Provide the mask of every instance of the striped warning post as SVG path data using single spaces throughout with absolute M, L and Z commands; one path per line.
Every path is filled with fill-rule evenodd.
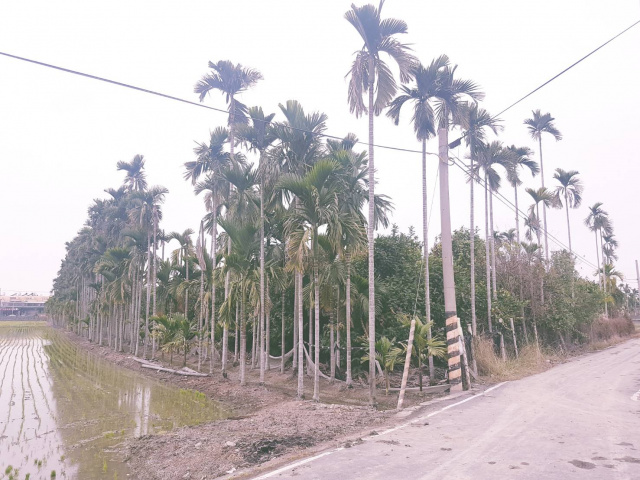
M 459 318 L 455 314 L 446 319 L 447 348 L 448 352 L 448 369 L 450 388 L 450 393 L 458 392 L 462 391 L 461 370 L 460 334 L 459 323 Z

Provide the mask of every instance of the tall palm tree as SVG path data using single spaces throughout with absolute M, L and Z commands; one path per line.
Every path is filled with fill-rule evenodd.
M 500 128 L 499 124 L 500 120 L 491 116 L 485 109 L 479 108 L 476 103 L 471 103 L 462 109 L 460 116 L 461 125 L 464 131 L 465 142 L 470 147 L 470 166 L 469 170 L 470 174 L 470 286 L 471 301 L 472 333 L 473 338 L 477 335 L 477 328 L 475 282 L 475 202 L 474 198 L 475 170 L 475 163 L 477 159 L 479 147 L 486 143 L 486 130 L 491 130 L 496 135 Z M 474 354 L 472 359 L 474 371 L 477 371 L 476 359 Z M 474 345 L 472 342 L 472 349 Z
M 597 202 L 592 206 L 588 207 L 589 213 L 584 222 L 589 229 L 594 232 L 596 243 L 597 264 L 600 266 L 600 247 L 598 239 L 603 229 L 608 233 L 611 229 L 608 214 L 602 207 L 603 203 L 601 202 Z M 601 275 L 599 273 L 599 284 L 601 289 L 604 289 L 604 283 Z M 606 310 L 606 303 L 605 308 Z
M 435 135 L 435 120 L 433 108 L 431 103 L 438 89 L 439 71 L 447 65 L 446 57 L 438 57 L 427 68 L 420 63 L 411 66 L 410 73 L 415 79 L 415 84 L 408 86 L 401 86 L 402 93 L 391 102 L 387 115 L 398 125 L 402 108 L 405 104 L 409 103 L 413 104 L 412 115 L 413 130 L 422 146 L 422 203 L 424 278 L 425 304 L 425 315 L 428 339 L 431 340 L 431 327 L 429 267 L 429 249 L 428 236 L 426 159 L 427 155 L 426 148 L 426 141 Z M 428 358 L 430 379 L 433 381 L 435 377 L 433 357 Z
M 493 332 L 491 315 L 492 301 L 492 296 L 495 301 L 497 298 L 497 286 L 495 252 L 494 232 L 493 221 L 493 192 L 499 189 L 501 181 L 501 177 L 496 167 L 501 166 L 508 171 L 511 167 L 510 162 L 511 155 L 509 151 L 504 148 L 501 142 L 494 141 L 488 144 L 479 144 L 477 149 L 478 151 L 478 161 L 477 166 L 478 170 L 482 169 L 484 173 L 485 207 L 485 245 L 486 267 L 487 291 L 487 314 L 489 331 Z
M 260 293 L 259 319 L 260 325 L 260 383 L 264 383 L 265 368 L 267 359 L 265 350 L 265 263 L 265 220 L 264 205 L 265 171 L 268 168 L 264 165 L 267 149 L 277 138 L 270 124 L 276 114 L 265 115 L 261 107 L 254 107 L 249 110 L 249 115 L 251 119 L 251 126 L 244 126 L 240 129 L 239 134 L 240 139 L 250 150 L 257 151 L 259 155 L 259 163 L 258 168 L 260 179 Z
M 125 187 L 129 191 L 142 191 L 147 188 L 146 175 L 144 171 L 145 160 L 143 155 L 137 154 L 130 162 L 120 161 L 117 164 L 117 170 L 122 170 L 126 172 L 126 176 L 124 182 Z
M 198 143 L 194 150 L 196 161 L 185 162 L 185 180 L 190 180 L 194 186 L 196 195 L 206 191 L 205 203 L 210 214 L 210 218 L 207 224 L 211 233 L 211 248 L 212 268 L 215 272 L 217 265 L 217 240 L 218 212 L 220 207 L 228 196 L 229 184 L 224 178 L 221 172 L 231 164 L 230 154 L 224 151 L 224 146 L 228 139 L 228 132 L 226 128 L 218 127 L 212 131 L 208 142 Z M 214 342 L 216 319 L 216 289 L 215 282 L 211 281 L 211 354 L 213 359 Z M 223 331 L 222 367 L 222 374 L 226 379 L 228 328 L 228 322 L 224 322 Z M 205 179 L 200 182 L 201 175 L 206 175 Z
M 190 258 L 193 254 L 193 244 L 191 236 L 195 232 L 189 228 L 180 233 L 181 232 L 172 232 L 168 235 L 169 240 L 177 240 L 180 246 L 178 253 L 178 257 L 179 261 L 184 263 L 185 269 L 185 277 L 187 284 L 189 281 L 189 268 Z M 184 314 L 185 318 L 188 318 L 189 297 L 188 296 L 189 290 L 187 287 L 184 292 Z
M 555 198 L 553 192 L 543 187 L 536 190 L 529 188 L 525 190 L 532 198 L 534 202 L 530 208 L 530 214 L 535 216 L 537 220 L 537 226 L 536 230 L 538 245 L 540 245 L 540 214 L 539 207 L 542 202 L 543 208 L 547 207 L 552 208 L 555 204 Z M 541 277 L 541 301 L 544 306 L 544 294 L 543 277 Z M 542 258 L 540 258 L 541 264 L 542 262 Z M 546 235 L 546 228 L 545 233 Z
M 516 147 L 514 144 L 506 148 L 511 153 L 510 160 L 511 167 L 507 171 L 508 173 L 507 178 L 510 184 L 514 189 L 515 206 L 516 214 L 516 233 L 518 244 L 520 241 L 519 210 L 518 199 L 518 188 L 523 183 L 520 177 L 520 169 L 528 169 L 532 176 L 535 177 L 540 171 L 538 164 L 530 158 L 533 153 L 533 151 L 527 147 Z
M 369 314 L 369 357 L 375 359 L 375 305 L 374 250 L 375 171 L 374 156 L 374 116 L 379 115 L 395 95 L 397 85 L 389 66 L 381 58 L 382 53 L 386 54 L 398 64 L 401 83 L 410 81 L 410 67 L 414 60 L 407 45 L 400 43 L 394 36 L 407 33 L 407 26 L 404 21 L 396 19 L 381 19 L 381 10 L 385 1 L 382 0 L 377 8 L 370 4 L 359 7 L 352 4 L 351 9 L 345 13 L 345 18 L 357 31 L 363 42 L 362 48 L 357 52 L 349 72 L 348 100 L 351 112 L 358 117 L 367 112 L 369 121 L 369 189 L 368 236 Z M 369 375 L 370 403 L 375 404 L 375 364 L 369 361 Z M 368 93 L 368 106 L 364 103 L 363 95 Z
M 213 90 L 218 90 L 221 94 L 225 96 L 225 100 L 228 105 L 229 116 L 228 121 L 229 129 L 230 151 L 232 160 L 234 156 L 235 140 L 235 128 L 237 124 L 244 125 L 248 123 L 247 107 L 236 99 L 236 95 L 245 91 L 254 85 L 263 78 L 260 72 L 254 69 L 242 66 L 241 64 L 234 64 L 229 61 L 219 61 L 216 63 L 209 61 L 208 66 L 212 71 L 201 78 L 196 84 L 193 91 L 198 94 L 201 102 Z
M 352 371 L 352 344 L 351 337 L 352 315 L 352 273 L 351 268 L 352 258 L 364 248 L 367 242 L 366 231 L 366 218 L 363 214 L 364 204 L 369 200 L 368 187 L 368 169 L 367 154 L 363 151 L 358 153 L 353 150 L 358 141 L 355 135 L 350 134 L 340 141 L 328 139 L 328 157 L 340 165 L 339 178 L 342 184 L 338 191 L 339 197 L 339 214 L 338 221 L 330 233 L 332 239 L 342 253 L 346 267 L 345 291 L 346 325 L 346 383 L 349 388 L 353 386 Z M 385 195 L 375 195 L 374 229 L 381 225 L 386 229 L 389 224 L 388 214 L 392 209 L 392 205 Z
M 439 174 L 441 221 L 441 237 L 446 326 L 448 330 L 456 330 L 462 332 L 458 322 L 456 305 L 451 224 L 450 213 L 449 182 L 448 168 L 449 164 L 449 149 L 448 134 L 451 126 L 460 123 L 461 112 L 469 100 L 476 102 L 482 99 L 484 95 L 473 81 L 454 78 L 457 66 L 451 66 L 446 56 L 444 60 L 445 65 L 439 71 L 438 90 L 434 99 L 439 149 Z M 460 359 L 466 362 L 466 357 L 461 355 L 458 342 L 452 341 L 448 346 L 449 379 L 452 392 L 462 390 Z M 451 340 L 460 339 L 460 335 L 454 335 Z
M 530 158 L 533 153 L 533 151 L 527 147 L 517 147 L 513 145 L 507 147 L 511 155 L 510 158 L 511 168 L 508 169 L 507 179 L 514 190 L 515 208 L 516 236 L 518 245 L 521 243 L 519 214 L 520 213 L 518 199 L 518 188 L 523 183 L 520 177 L 520 169 L 528 169 L 533 177 L 540 172 L 538 164 Z M 518 262 L 519 285 L 521 306 L 521 313 L 525 340 L 528 344 L 528 336 L 525 318 L 524 295 L 523 287 L 524 280 L 522 272 L 522 262 Z M 520 246 L 517 246 L 518 252 L 520 252 Z
M 320 253 L 318 239 L 318 232 L 321 227 L 326 226 L 330 228 L 338 216 L 337 195 L 339 165 L 334 160 L 319 160 L 306 175 L 286 174 L 279 181 L 278 188 L 289 192 L 297 198 L 297 202 L 286 226 L 290 239 L 289 248 L 294 252 L 301 248 L 301 243 L 305 242 L 310 237 L 312 248 L 314 297 L 313 302 L 315 310 L 315 349 L 314 390 L 313 397 L 314 401 L 319 401 L 319 372 L 320 334 L 320 293 L 319 270 Z
M 583 186 L 581 180 L 578 178 L 579 172 L 574 170 L 566 171 L 560 168 L 557 168 L 553 177 L 561 184 L 554 189 L 556 199 L 556 203 L 560 206 L 564 203 L 566 212 L 568 235 L 569 249 L 569 253 L 572 254 L 572 247 L 570 227 L 569 216 L 569 207 L 576 208 L 580 206 L 582 199 Z
M 525 119 L 524 123 L 527 127 L 530 134 L 533 139 L 538 141 L 539 146 L 541 183 L 542 188 L 545 188 L 544 179 L 544 174 L 542 148 L 542 134 L 547 133 L 551 135 L 558 141 L 562 139 L 561 133 L 554 125 L 554 119 L 550 113 L 541 114 L 540 109 L 532 111 L 532 118 Z M 543 205 L 543 219 L 545 243 L 545 255 L 547 266 L 549 262 L 548 237 L 547 231 L 546 205 Z

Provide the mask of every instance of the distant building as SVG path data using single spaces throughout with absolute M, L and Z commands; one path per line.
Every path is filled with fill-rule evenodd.
M 24 293 L 26 294 L 4 295 L 0 295 L 0 317 L 13 317 L 34 316 L 44 314 L 44 306 L 49 297 L 35 294 L 33 293 Z

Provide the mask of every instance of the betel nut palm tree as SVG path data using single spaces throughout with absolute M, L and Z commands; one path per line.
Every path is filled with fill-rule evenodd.
M 514 190 L 516 233 L 516 238 L 518 245 L 519 254 L 521 250 L 520 221 L 520 214 L 518 196 L 518 187 L 522 185 L 520 170 L 528 169 L 532 176 L 537 175 L 540 171 L 538 164 L 534 160 L 530 158 L 533 153 L 533 151 L 527 147 L 518 147 L 512 145 L 507 148 L 511 154 L 510 157 L 511 168 L 507 170 L 507 179 Z M 525 318 L 524 293 L 524 280 L 521 261 L 518 265 L 519 284 L 521 307 L 521 314 L 525 339 L 528 344 L 528 336 Z
M 569 208 L 576 208 L 580 206 L 582 199 L 583 186 L 581 180 L 578 178 L 579 172 L 574 170 L 566 171 L 560 168 L 557 168 L 553 177 L 561 184 L 554 189 L 556 199 L 556 203 L 560 206 L 565 205 L 568 233 L 569 253 L 572 254 L 572 246 L 570 225 L 569 218 Z
M 410 67 L 415 62 L 408 46 L 398 41 L 395 36 L 407 33 L 407 24 L 402 20 L 390 18 L 381 19 L 381 10 L 384 4 L 382 0 L 377 8 L 370 4 L 358 7 L 352 4 L 350 10 L 345 13 L 345 18 L 357 31 L 363 44 L 360 50 L 355 52 L 355 57 L 349 71 L 348 101 L 351 113 L 355 113 L 357 118 L 367 112 L 369 123 L 369 194 L 367 235 L 368 239 L 369 316 L 369 357 L 375 359 L 375 310 L 374 243 L 375 178 L 374 147 L 374 117 L 379 115 L 388 105 L 397 91 L 397 84 L 389 67 L 380 54 L 385 54 L 397 64 L 401 83 L 410 81 Z M 375 364 L 369 361 L 369 375 L 370 403 L 375 404 Z M 366 106 L 363 96 L 368 95 L 368 102 Z
M 265 115 L 261 107 L 254 107 L 249 110 L 249 115 L 251 119 L 251 125 L 242 125 L 238 132 L 240 140 L 247 146 L 249 150 L 259 152 L 259 162 L 258 169 L 260 181 L 260 288 L 259 322 L 260 326 L 260 384 L 264 383 L 265 368 L 267 363 L 265 344 L 265 251 L 264 247 L 265 229 L 264 196 L 266 167 L 265 162 L 267 148 L 277 139 L 270 124 L 276 114 Z
M 297 201 L 289 218 L 286 223 L 286 229 L 289 234 L 289 248 L 293 253 L 301 248 L 301 244 L 306 242 L 309 237 L 311 241 L 311 254 L 313 265 L 313 276 L 315 320 L 315 331 L 314 386 L 313 401 L 319 401 L 320 321 L 320 297 L 319 268 L 320 254 L 318 241 L 319 229 L 325 226 L 331 229 L 331 224 L 336 222 L 338 215 L 337 188 L 340 183 L 337 177 L 339 166 L 334 160 L 324 159 L 319 161 L 303 176 L 292 174 L 284 174 L 278 183 L 278 188 L 289 192 L 296 197 Z
M 211 251 L 212 269 L 215 270 L 217 266 L 217 239 L 218 211 L 228 196 L 229 184 L 222 175 L 223 170 L 229 167 L 231 163 L 230 154 L 224 151 L 224 146 L 228 139 L 228 132 L 226 128 L 219 127 L 211 131 L 208 142 L 198 142 L 194 150 L 196 157 L 195 161 L 184 162 L 185 169 L 184 178 L 191 181 L 196 195 L 205 192 L 205 204 L 210 214 L 205 226 L 210 227 L 211 235 Z M 211 281 L 211 354 L 213 359 L 214 342 L 216 319 L 216 286 L 214 281 Z M 223 326 L 223 345 L 221 362 L 222 374 L 226 379 L 227 355 L 228 325 L 226 321 Z M 200 180 L 203 175 L 207 175 L 204 179 Z
M 560 131 L 555 127 L 554 120 L 550 113 L 542 114 L 539 109 L 532 111 L 532 118 L 525 119 L 524 124 L 526 125 L 530 135 L 533 139 L 538 141 L 539 148 L 541 183 L 542 188 L 545 188 L 544 179 L 544 173 L 542 147 L 542 134 L 547 133 L 551 135 L 558 141 L 562 139 Z M 547 230 L 546 209 L 546 203 L 543 207 L 543 216 L 545 259 L 548 266 L 549 261 L 548 238 Z
M 408 87 L 404 85 L 400 87 L 402 93 L 391 102 L 387 114 L 398 126 L 402 108 L 405 104 L 412 103 L 412 121 L 414 132 L 422 147 L 422 203 L 424 280 L 425 302 L 425 316 L 429 339 L 431 339 L 431 327 L 429 267 L 428 219 L 426 159 L 427 155 L 426 148 L 427 140 L 435 136 L 435 117 L 431 101 L 436 93 L 438 86 L 439 70 L 446 65 L 446 57 L 438 57 L 427 68 L 419 63 L 412 66 L 410 72 L 416 82 Z M 428 360 L 430 381 L 434 380 L 434 368 L 433 359 L 431 355 Z
M 478 150 L 486 141 L 486 131 L 491 130 L 496 135 L 500 128 L 499 124 L 500 120 L 491 116 L 485 109 L 479 107 L 476 103 L 472 102 L 461 109 L 460 120 L 464 133 L 465 142 L 469 147 L 470 169 L 469 167 L 470 181 L 470 281 L 471 307 L 472 335 L 474 338 L 477 334 L 477 325 L 475 287 L 475 208 L 474 186 L 475 181 L 479 180 L 475 173 L 478 156 Z M 477 371 L 475 354 L 472 358 L 474 371 Z
M 461 111 L 469 101 L 476 102 L 482 99 L 484 95 L 473 81 L 455 78 L 455 72 L 458 66 L 451 66 L 445 56 L 444 61 L 445 65 L 439 71 L 438 88 L 434 98 L 434 108 L 439 146 L 439 175 L 441 222 L 441 237 L 446 328 L 447 332 L 449 376 L 451 392 L 462 391 L 461 370 L 461 361 L 466 363 L 466 357 L 461 349 L 464 345 L 462 338 L 462 333 L 457 316 L 453 263 L 453 257 L 449 189 L 449 150 L 448 133 L 452 125 L 460 124 Z

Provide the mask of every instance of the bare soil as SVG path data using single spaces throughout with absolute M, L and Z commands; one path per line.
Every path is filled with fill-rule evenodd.
M 127 353 L 118 353 L 107 347 L 101 347 L 67 331 L 68 338 L 85 349 L 116 364 L 157 380 L 180 388 L 197 390 L 218 402 L 230 412 L 230 418 L 192 427 L 185 427 L 158 435 L 151 435 L 129 440 L 123 447 L 122 456 L 130 467 L 133 478 L 160 479 L 194 478 L 211 479 L 226 475 L 241 477 L 272 459 L 294 459 L 302 452 L 339 444 L 348 446 L 362 436 L 370 434 L 384 425 L 399 421 L 395 411 L 397 392 L 386 394 L 383 389 L 378 389 L 377 408 L 368 406 L 368 385 L 356 382 L 353 389 L 347 389 L 343 382 L 321 379 L 320 390 L 321 403 L 296 399 L 297 378 L 293 376 L 290 367 L 282 375 L 279 370 L 279 363 L 274 361 L 271 370 L 267 372 L 265 384 L 259 385 L 259 370 L 247 368 L 247 385 L 240 387 L 238 367 L 229 367 L 227 379 L 221 376 L 219 362 L 213 375 L 205 377 L 184 376 L 144 369 Z M 404 406 L 410 407 L 442 394 L 430 395 L 416 391 L 407 391 Z M 308 399 L 312 397 L 313 379 L 305 376 L 305 392 Z M 408 386 L 416 386 L 418 381 L 417 372 L 412 372 Z M 181 357 L 173 357 L 173 368 L 180 368 L 183 361 Z M 391 385 L 400 385 L 400 373 L 391 377 Z M 190 368 L 196 368 L 197 358 L 189 357 L 187 363 Z M 170 367 L 167 355 L 163 361 L 155 360 Z M 438 371 L 438 377 L 444 377 L 444 371 Z M 202 371 L 209 372 L 208 362 Z M 428 376 L 422 380 L 428 386 Z

